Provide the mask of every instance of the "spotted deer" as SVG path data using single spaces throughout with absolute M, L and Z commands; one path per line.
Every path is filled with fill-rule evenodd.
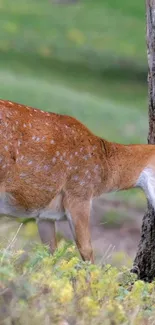
M 73 117 L 51 113 L 9 101 L 0 100 L 0 216 L 6 215 L 14 217 L 35 218 L 37 223 L 40 236 L 43 243 L 49 245 L 50 251 L 54 252 L 56 246 L 55 221 L 67 218 L 76 243 L 81 255 L 84 260 L 94 261 L 90 235 L 89 222 L 90 213 L 93 199 L 100 196 L 104 193 L 137 187 L 141 187 L 145 191 L 147 198 L 155 209 L 155 145 L 124 145 L 110 142 L 95 135 L 85 126 Z

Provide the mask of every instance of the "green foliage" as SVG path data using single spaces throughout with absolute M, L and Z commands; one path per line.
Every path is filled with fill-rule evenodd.
M 69 324 L 78 324 L 82 325 L 93 324 L 99 325 L 102 324 L 109 325 L 113 324 L 117 325 L 124 324 L 124 325 L 133 324 L 139 325 L 144 324 L 151 324 L 155 316 L 155 283 L 150 284 L 140 281 L 136 281 L 136 276 L 130 273 L 127 268 L 117 268 L 110 265 L 101 266 L 88 263 L 82 261 L 77 254 L 76 248 L 72 245 L 61 241 L 60 246 L 53 256 L 50 256 L 46 247 L 35 246 L 28 258 L 21 262 L 25 252 L 21 251 L 8 251 L 1 249 L 0 254 L 0 324 L 8 325 L 15 324 L 25 325 L 29 323 L 33 325 L 50 324 L 63 324 L 62 321 L 66 321 Z

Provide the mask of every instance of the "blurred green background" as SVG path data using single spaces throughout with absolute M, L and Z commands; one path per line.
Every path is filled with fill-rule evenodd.
M 139 0 L 128 3 L 121 0 L 114 1 L 110 0 L 98 1 L 83 0 L 73 3 L 52 3 L 52 0 L 30 0 L 0 0 L 1 15 L 0 26 L 0 63 L 1 97 L 52 111 L 66 113 L 76 116 L 88 125 L 97 134 L 113 140 L 124 142 L 141 142 L 146 141 L 147 127 L 147 94 L 146 79 L 147 71 L 145 41 L 145 25 L 144 4 Z
M 78 118 L 94 131 L 98 135 L 113 141 L 118 141 L 124 143 L 146 142 L 148 129 L 147 94 L 147 63 L 145 37 L 145 7 L 143 2 L 139 0 L 124 1 L 120 0 L 82 0 L 76 1 L 28 0 L 0 0 L 0 10 L 1 14 L 0 25 L 0 97 L 4 99 L 8 99 L 50 111 L 69 114 Z M 138 190 L 108 196 L 110 200 L 114 198 L 121 200 L 134 203 L 138 206 L 145 206 L 145 197 Z

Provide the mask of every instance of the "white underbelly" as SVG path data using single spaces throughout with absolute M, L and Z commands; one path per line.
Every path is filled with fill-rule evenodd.
M 59 209 L 53 209 L 53 207 L 47 207 L 39 209 L 26 209 L 20 206 L 18 206 L 15 204 L 14 203 L 14 199 L 8 194 L 4 193 L 0 193 L 0 216 L 18 217 L 23 218 L 32 218 L 45 220 L 45 219 L 53 221 L 57 221 L 64 220 L 65 218 L 65 214 L 63 210 Z

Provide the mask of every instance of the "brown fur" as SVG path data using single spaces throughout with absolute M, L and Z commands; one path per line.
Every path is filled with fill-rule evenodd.
M 49 229 L 50 220 L 39 220 L 39 212 L 43 209 L 52 209 L 52 211 L 59 212 L 70 215 L 69 221 L 73 230 L 76 242 L 83 259 L 87 259 L 93 261 L 93 255 L 91 245 L 89 226 L 89 218 L 92 199 L 104 193 L 117 190 L 128 189 L 134 187 L 141 173 L 148 164 L 153 169 L 155 165 L 155 147 L 152 145 L 123 145 L 109 142 L 96 136 L 91 132 L 80 122 L 73 118 L 68 116 L 45 112 L 12 102 L 1 100 L 0 103 L 0 179 L 1 193 L 6 193 L 10 195 L 10 205 L 22 211 L 38 211 L 38 227 L 43 243 L 49 243 L 52 252 L 56 248 L 55 234 L 53 223 L 51 225 L 51 233 Z M 50 242 L 54 244 L 52 249 Z M 46 239 L 46 228 L 48 234 Z

